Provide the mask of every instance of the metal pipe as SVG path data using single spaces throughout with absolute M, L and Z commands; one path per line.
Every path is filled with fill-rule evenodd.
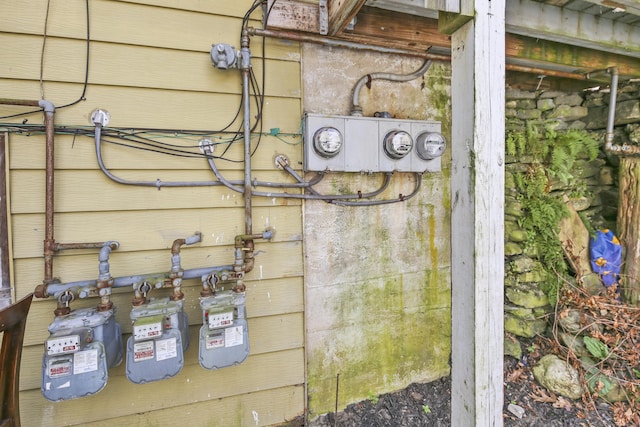
M 446 55 L 395 48 L 390 48 L 360 43 L 341 40 L 321 36 L 285 31 L 273 30 L 248 27 L 247 30 L 249 35 L 253 35 L 267 37 L 271 37 L 294 41 L 321 44 L 329 46 L 362 50 L 366 50 L 380 53 L 395 54 L 434 60 L 450 61 L 450 57 Z
M 372 80 L 384 80 L 396 82 L 407 82 L 420 77 L 431 67 L 433 61 L 426 59 L 420 68 L 412 73 L 404 75 L 389 73 L 373 73 L 363 76 L 356 84 L 353 89 L 351 115 L 356 116 L 362 116 L 362 109 L 359 103 L 359 97 L 361 89 L 365 84 L 369 87 Z
M 45 111 L 45 133 L 46 143 L 45 154 L 46 158 L 45 177 L 46 182 L 45 189 L 45 228 L 44 251 L 44 276 L 43 283 L 45 286 L 53 280 L 53 257 L 55 253 L 54 224 L 54 138 L 55 131 L 54 126 L 54 109 L 52 104 L 47 103 L 42 105 Z
M 370 51 L 389 54 L 396 54 L 413 57 L 449 62 L 451 58 L 450 54 L 442 54 L 394 48 L 390 48 L 347 41 L 334 39 L 322 36 L 287 31 L 264 29 L 248 27 L 249 34 L 266 37 L 270 37 L 293 41 L 320 44 L 328 46 Z M 531 67 L 508 63 L 505 65 L 507 70 L 539 74 L 550 76 L 581 80 L 585 80 L 585 74 L 568 72 L 561 71 L 536 67 Z
M 110 244 L 113 250 L 117 249 L 117 242 L 110 241 L 112 242 L 89 242 L 67 243 L 56 243 L 55 248 L 56 251 L 76 249 L 101 249 L 106 244 Z
M 241 39 L 241 49 L 240 53 L 241 61 L 243 100 L 244 115 L 243 118 L 244 140 L 244 192 L 245 214 L 245 234 L 252 235 L 252 205 L 251 172 L 251 136 L 250 113 L 250 89 L 249 91 L 251 64 L 251 56 L 249 48 L 249 36 L 247 30 L 243 28 Z
M 618 146 L 614 146 L 613 142 L 614 136 L 615 111 L 617 100 L 617 96 L 619 75 L 617 67 L 610 67 L 605 69 L 592 71 L 586 74 L 586 78 L 591 78 L 601 74 L 606 73 L 611 75 L 611 81 L 609 107 L 605 138 L 605 150 L 612 153 L 637 154 L 630 150 L 628 145 Z
M 9 268 L 10 263 L 9 258 L 9 241 L 6 237 L 0 240 L 0 310 L 12 304 L 11 289 L 11 280 Z M 6 180 L 2 180 L 0 187 L 0 236 L 8 236 L 8 210 Z M 6 170 L 6 158 L 5 154 L 6 148 L 4 135 L 0 135 L 0 174 L 5 174 Z
M 41 298 L 54 296 L 69 290 L 74 290 L 78 292 L 80 298 L 85 298 L 91 296 L 97 288 L 97 280 L 85 280 L 65 283 L 54 282 L 45 288 Z M 161 273 L 154 273 L 131 276 L 126 276 L 114 278 L 112 288 L 123 288 L 130 287 L 137 283 L 141 283 L 145 281 L 152 283 L 164 283 L 170 276 L 170 272 L 163 272 Z M 233 271 L 233 265 L 221 265 L 223 266 L 206 267 L 184 270 L 183 279 L 186 280 L 198 278 L 199 279 L 212 273 L 228 271 Z

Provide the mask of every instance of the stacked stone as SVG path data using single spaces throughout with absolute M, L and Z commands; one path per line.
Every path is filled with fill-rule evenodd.
M 507 156 L 505 168 L 505 331 L 516 336 L 530 338 L 544 332 L 547 326 L 547 317 L 553 310 L 540 286 L 548 273 L 538 258 L 535 248 L 525 248 L 526 233 L 518 225 L 518 220 L 525 215 L 519 202 L 514 176 L 527 170 L 527 165 L 535 160 L 530 156 L 524 154 L 519 156 Z M 536 92 L 506 89 L 506 117 L 507 129 L 524 133 L 527 125 L 535 125 L 541 129 L 550 128 L 560 131 L 571 129 L 593 131 L 593 137 L 604 145 L 604 133 L 592 127 L 596 117 L 590 110 L 599 103 L 598 108 L 606 108 L 603 97 L 588 93 L 586 101 L 584 93 L 546 92 Z M 558 195 L 565 194 L 570 198 L 575 209 L 585 215 L 595 228 L 607 228 L 615 225 L 615 215 L 617 203 L 617 190 L 614 184 L 615 168 L 603 153 L 597 160 L 578 159 L 570 173 L 577 179 L 567 184 L 552 179 L 550 190 Z M 521 358 L 521 346 L 517 340 L 505 339 L 505 354 Z M 585 195 L 578 198 L 572 198 L 579 185 Z

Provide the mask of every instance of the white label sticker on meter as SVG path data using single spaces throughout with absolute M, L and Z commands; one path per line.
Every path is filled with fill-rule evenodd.
M 54 378 L 63 377 L 72 374 L 72 360 L 70 355 L 66 357 L 51 359 L 48 361 L 47 372 L 47 376 L 50 378 Z
M 80 338 L 78 334 L 69 336 L 54 338 L 47 340 L 47 354 L 50 355 L 62 354 L 74 352 L 80 349 Z
M 162 333 L 162 322 L 155 322 L 157 323 L 152 323 L 140 325 L 134 325 L 133 332 L 134 340 L 143 340 L 160 336 Z
M 210 334 L 206 337 L 206 349 L 209 350 L 215 348 L 224 347 L 224 334 L 222 331 L 218 331 Z
M 96 371 L 98 368 L 98 349 L 88 349 L 90 350 L 81 351 L 74 354 L 73 373 L 75 375 L 90 372 Z
M 225 347 L 231 347 L 241 345 L 243 344 L 243 326 L 235 326 L 237 327 L 225 328 Z
M 155 358 L 154 357 L 154 341 L 144 341 L 146 342 L 134 343 L 133 347 L 134 355 L 134 361 L 136 362 Z
M 218 328 L 232 325 L 234 316 L 233 311 L 228 311 L 224 312 L 214 313 L 209 312 L 208 316 L 209 322 L 209 328 L 213 329 L 214 328 Z
M 156 360 L 159 361 L 177 357 L 177 338 L 169 338 L 171 339 L 160 340 L 156 341 Z

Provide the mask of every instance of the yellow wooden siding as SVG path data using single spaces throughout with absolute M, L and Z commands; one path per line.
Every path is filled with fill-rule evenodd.
M 183 282 L 191 341 L 183 370 L 173 378 L 144 385 L 133 384 L 126 378 L 124 364 L 111 370 L 108 385 L 97 395 L 65 402 L 51 403 L 41 396 L 42 354 L 56 303 L 52 299 L 34 300 L 28 319 L 21 371 L 22 425 L 54 426 L 63 425 L 174 425 L 179 418 L 194 426 L 272 425 L 304 412 L 304 347 L 301 201 L 295 199 L 253 198 L 253 230 L 258 233 L 269 227 L 276 233 L 270 242 L 256 240 L 256 266 L 247 276 L 247 312 L 251 354 L 243 364 L 214 371 L 205 370 L 198 364 L 198 331 L 203 319 L 198 300 L 201 285 L 197 279 Z M 232 122 L 241 100 L 240 71 L 214 69 L 208 56 L 212 43 L 224 42 L 239 47 L 241 21 L 251 2 L 205 2 L 198 0 L 113 1 L 90 0 L 91 43 L 89 84 L 85 100 L 71 107 L 56 110 L 55 125 L 90 129 L 90 113 L 97 107 L 111 112 L 111 127 L 195 130 L 217 130 Z M 232 264 L 234 236 L 245 232 L 243 196 L 224 187 L 156 188 L 120 185 L 109 180 L 99 169 L 91 136 L 57 134 L 55 138 L 55 240 L 59 243 L 117 240 L 121 246 L 109 256 L 113 277 L 165 272 L 170 269 L 172 241 L 201 231 L 203 242 L 181 249 L 184 269 Z M 301 117 L 300 52 L 297 44 L 269 39 L 263 54 L 262 38 L 251 38 L 252 67 L 259 82 L 266 67 L 265 104 L 260 145 L 252 159 L 253 176 L 261 181 L 291 182 L 291 177 L 274 167 L 273 157 L 284 153 L 298 170 L 301 165 Z M 30 292 L 43 280 L 44 203 L 45 197 L 45 136 L 36 129 L 28 133 L 9 133 L 11 215 L 14 285 L 18 298 Z M 40 56 L 47 0 L 0 3 L 0 98 L 40 99 Z M 86 58 L 85 0 L 50 2 L 43 76 L 44 97 L 58 106 L 74 101 L 82 93 Z M 141 181 L 211 181 L 215 179 L 205 160 L 181 158 L 122 147 L 103 142 L 104 163 L 120 178 Z M 98 250 L 64 250 L 55 255 L 53 272 L 63 283 L 96 279 L 98 272 Z M 127 289 L 114 289 L 112 297 L 125 342 L 131 332 L 129 316 L 132 293 Z M 196 146 L 199 137 L 173 134 L 150 136 L 183 147 Z M 242 163 L 216 161 L 227 179 L 243 179 Z M 13 119 L 0 119 L 0 124 L 15 123 L 42 124 L 42 112 Z M 243 149 L 241 140 L 230 147 L 224 157 L 242 161 Z M 73 309 L 97 305 L 95 297 L 72 302 Z M 0 116 L 31 110 L 28 107 L 0 107 Z M 168 295 L 169 288 L 151 291 L 157 297 Z M 260 26 L 259 13 L 255 13 L 250 25 Z M 241 121 L 236 119 L 229 130 L 241 130 Z M 257 109 L 252 100 L 252 118 Z M 254 148 L 259 136 L 253 135 Z

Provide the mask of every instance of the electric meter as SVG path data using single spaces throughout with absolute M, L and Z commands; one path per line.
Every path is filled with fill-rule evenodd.
M 203 325 L 200 330 L 199 357 L 200 365 L 206 369 L 213 370 L 242 363 L 249 354 L 248 328 L 245 313 L 245 305 L 246 297 L 244 293 L 235 292 L 231 290 L 217 292 L 212 296 L 201 298 L 200 303 L 203 313 Z
M 134 307 L 129 315 L 132 321 L 132 335 L 127 341 L 126 375 L 131 382 L 139 384 L 170 378 L 180 372 L 184 365 L 184 353 L 187 349 L 189 344 L 188 323 L 187 316 L 183 309 L 184 300 L 173 301 L 168 298 L 153 299 L 142 305 Z
M 443 155 L 446 147 L 446 142 L 444 137 L 442 134 L 435 132 L 426 132 L 419 135 L 417 138 L 416 150 L 419 157 L 424 160 L 431 160 Z
M 114 316 L 114 310 L 99 311 L 94 308 L 73 310 L 69 315 L 57 316 L 49 327 L 50 336 L 45 345 L 41 391 L 44 397 L 51 401 L 69 400 L 94 394 L 105 388 L 108 378 L 108 369 L 118 365 L 122 360 L 123 355 L 121 329 Z
M 341 150 L 343 143 L 342 133 L 334 127 L 323 127 L 314 132 L 313 140 L 314 148 L 319 155 L 326 158 L 330 158 L 336 156 Z
M 413 146 L 413 140 L 411 136 L 408 132 L 400 130 L 395 130 L 386 134 L 383 141 L 383 147 L 386 155 L 393 159 L 400 159 L 409 154 Z

